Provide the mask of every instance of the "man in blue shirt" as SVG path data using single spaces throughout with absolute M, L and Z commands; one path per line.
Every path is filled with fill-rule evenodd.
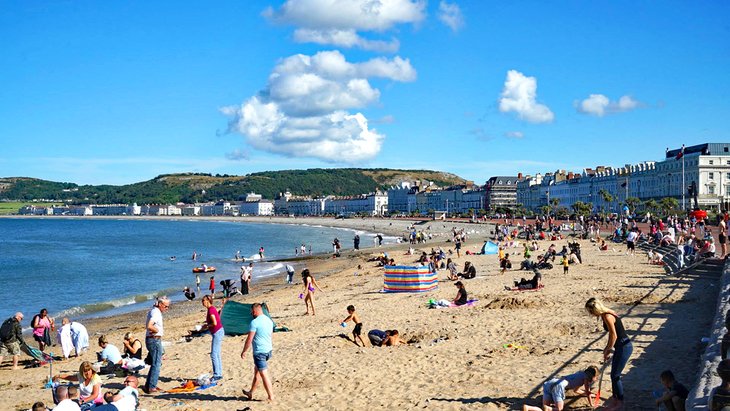
M 250 390 L 243 390 L 243 393 L 250 401 L 257 386 L 259 375 L 260 377 L 268 396 L 268 401 L 273 403 L 273 395 L 271 382 L 267 367 L 268 367 L 267 361 L 271 359 L 273 347 L 272 344 L 272 336 L 274 325 L 272 320 L 267 316 L 263 314 L 262 304 L 256 303 L 252 305 L 251 311 L 254 318 L 250 324 L 250 329 L 241 354 L 241 358 L 245 360 L 245 354 L 253 346 L 253 358 L 255 367 L 253 379 Z

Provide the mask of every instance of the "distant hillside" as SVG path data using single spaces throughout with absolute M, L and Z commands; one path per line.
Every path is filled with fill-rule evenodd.
M 20 177 L 0 178 L 0 201 L 26 201 L 35 200 L 68 201 L 77 204 L 90 204 L 136 203 L 141 204 L 214 201 L 223 199 L 232 201 L 243 199 L 247 193 L 254 192 L 272 200 L 280 193 L 289 190 L 292 194 L 304 196 L 338 195 L 354 195 L 372 192 L 380 188 L 386 188 L 404 181 L 431 181 L 442 187 L 458 184 L 464 184 L 465 180 L 453 174 L 426 170 L 364 169 L 317 169 L 272 171 L 253 173 L 245 176 L 215 175 L 196 173 L 172 174 L 161 175 L 149 181 L 119 186 L 105 185 L 80 185 Z

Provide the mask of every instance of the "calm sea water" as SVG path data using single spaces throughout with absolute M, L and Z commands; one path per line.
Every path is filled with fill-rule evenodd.
M 227 221 L 171 220 L 113 220 L 30 218 L 26 219 L 0 219 L 0 319 L 5 319 L 20 309 L 27 318 L 46 307 L 52 316 L 78 318 L 109 315 L 149 306 L 149 301 L 157 294 L 165 293 L 176 299 L 182 299 L 181 289 L 185 286 L 195 287 L 195 277 L 191 269 L 203 263 L 217 268 L 215 276 L 217 290 L 221 289 L 219 280 L 239 277 L 241 263 L 233 260 L 237 250 L 246 258 L 257 255 L 259 247 L 265 247 L 265 257 L 269 259 L 295 256 L 293 251 L 303 243 L 315 253 L 331 252 L 331 241 L 338 236 L 346 250 L 352 247 L 353 231 L 326 227 L 246 223 Z M 274 262 L 255 263 L 254 279 L 275 275 L 283 275 L 283 264 Z M 359 232 L 362 246 L 373 246 L 372 234 Z M 209 275 L 202 274 L 200 287 L 207 290 Z M 203 255 L 198 261 L 191 261 L 193 251 Z

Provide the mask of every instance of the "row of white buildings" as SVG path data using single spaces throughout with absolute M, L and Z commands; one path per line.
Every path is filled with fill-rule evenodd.
M 26 206 L 20 209 L 20 214 L 67 215 L 177 215 L 181 216 L 264 215 L 363 215 L 418 214 L 445 213 L 451 215 L 523 207 L 534 212 L 541 212 L 546 205 L 570 208 L 576 202 L 591 203 L 594 211 L 618 211 L 629 196 L 644 200 L 671 197 L 677 199 L 683 209 L 691 209 L 687 187 L 695 185 L 700 208 L 721 210 L 730 206 L 730 143 L 706 143 L 679 149 L 667 150 L 663 161 L 651 161 L 620 167 L 605 167 L 587 168 L 578 173 L 560 171 L 532 176 L 496 176 L 489 179 L 484 186 L 476 186 L 471 183 L 442 189 L 429 182 L 404 182 L 385 191 L 346 197 L 327 196 L 318 198 L 294 196 L 290 192 L 282 193 L 273 200 L 263 199 L 260 195 L 250 194 L 241 202 L 220 201 L 215 203 L 162 205 L 95 205 L 44 207 Z
M 517 202 L 529 210 L 538 212 L 544 206 L 558 202 L 557 206 L 569 208 L 578 201 L 592 204 L 595 211 L 617 211 L 629 197 L 635 197 L 643 201 L 651 199 L 659 200 L 666 197 L 676 198 L 681 208 L 687 210 L 693 207 L 688 188 L 693 185 L 697 190 L 697 198 L 700 208 L 714 210 L 727 209 L 730 204 L 730 143 L 705 143 L 666 151 L 664 160 L 658 161 L 649 161 L 617 167 L 606 167 L 600 166 L 593 169 L 588 168 L 579 173 L 566 172 L 562 170 L 550 173 L 527 176 L 517 183 Z M 610 194 L 612 201 L 605 201 L 606 193 Z

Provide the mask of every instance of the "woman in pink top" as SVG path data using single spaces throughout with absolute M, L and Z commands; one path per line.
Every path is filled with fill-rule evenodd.
M 33 319 L 31 325 L 33 328 L 33 339 L 38 342 L 40 351 L 43 351 L 47 345 L 51 345 L 51 337 L 50 339 L 51 331 L 55 330 L 54 321 L 48 315 L 47 309 L 43 308 Z
M 213 298 L 211 295 L 207 295 L 202 298 L 202 303 L 207 310 L 206 320 L 207 330 L 212 334 L 211 353 L 211 357 L 213 369 L 213 376 L 211 380 L 214 382 L 222 379 L 222 371 L 221 348 L 222 342 L 224 335 L 224 331 L 219 312 L 213 305 Z

